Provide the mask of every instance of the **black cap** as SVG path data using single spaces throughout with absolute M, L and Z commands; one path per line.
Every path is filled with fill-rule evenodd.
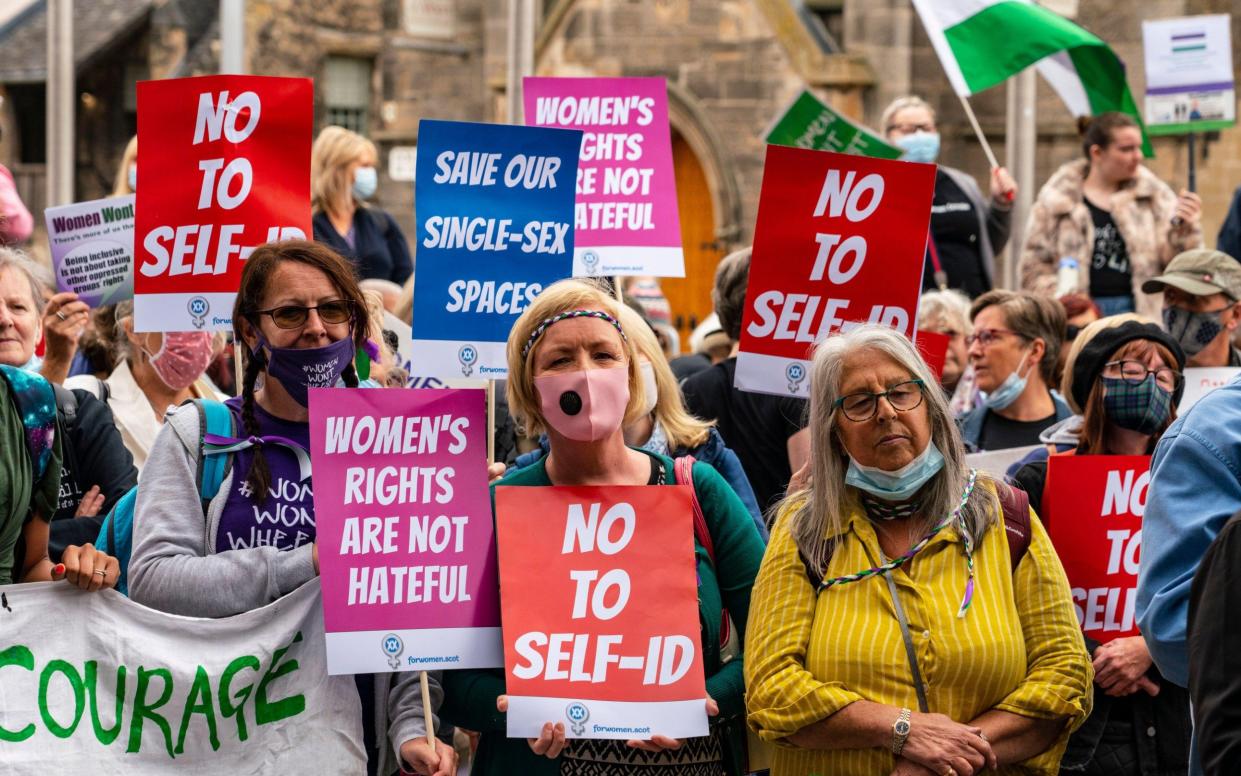
M 1169 365 L 1179 370 L 1184 370 L 1185 354 L 1179 343 L 1160 327 L 1153 323 L 1130 320 L 1118 325 L 1100 327 L 1080 349 L 1072 366 L 1072 398 L 1078 407 L 1084 409 L 1092 386 L 1113 354 L 1129 341 L 1144 339 L 1159 343 L 1170 351 L 1177 363 Z M 1179 403 L 1184 387 L 1183 380 L 1172 396 L 1173 407 Z

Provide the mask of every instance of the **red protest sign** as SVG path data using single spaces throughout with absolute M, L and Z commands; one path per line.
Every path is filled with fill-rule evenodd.
M 1078 620 L 1087 636 L 1101 642 L 1138 634 L 1135 618 L 1136 589 L 1141 540 L 1141 524 L 1149 486 L 1149 456 L 1096 456 L 1054 455 L 1049 458 L 1043 505 L 1047 530 L 1068 576 Z
M 920 290 L 935 174 L 935 166 L 771 145 L 767 147 L 737 368 L 736 386 L 745 390 L 786 395 L 808 396 L 808 361 L 813 345 L 832 333 L 859 322 L 881 322 L 912 336 Z
M 947 353 L 951 340 L 949 336 L 938 332 L 918 331 L 915 340 L 915 344 L 920 354 L 936 378 L 941 378 L 946 359 Z
M 705 686 L 697 602 L 690 489 L 678 486 L 628 486 L 624 487 L 497 487 L 495 496 L 508 709 L 507 730 L 509 737 L 537 737 L 545 721 L 563 722 L 570 738 L 646 739 L 656 734 L 677 737 L 706 735 Z
M 137 189 L 135 248 L 135 328 L 140 331 L 218 330 L 231 328 L 233 303 L 244 261 L 260 243 L 312 235 L 309 178 L 313 99 L 311 79 L 250 76 L 209 76 L 138 83 L 137 89 L 141 184 Z

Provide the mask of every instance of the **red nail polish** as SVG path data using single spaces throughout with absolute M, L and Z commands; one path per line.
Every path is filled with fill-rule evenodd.
M 53 577 L 63 576 L 65 573 L 65 565 L 62 563 L 58 563 L 53 569 Z

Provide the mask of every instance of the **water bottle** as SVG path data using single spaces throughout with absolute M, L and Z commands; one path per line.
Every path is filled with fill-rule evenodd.
M 1067 256 L 1060 259 L 1057 278 L 1056 298 L 1060 298 L 1078 291 L 1079 281 L 1079 261 L 1073 257 Z

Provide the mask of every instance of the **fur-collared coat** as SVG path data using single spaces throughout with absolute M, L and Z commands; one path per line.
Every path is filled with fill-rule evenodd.
M 1081 159 L 1062 165 L 1041 189 L 1031 210 L 1019 265 L 1022 289 L 1053 296 L 1056 290 L 1059 261 L 1067 256 L 1077 259 L 1079 270 L 1078 289 L 1089 294 L 1090 264 L 1094 241 L 1094 226 L 1082 193 L 1089 162 Z M 1160 320 L 1163 295 L 1141 293 L 1142 282 L 1160 274 L 1172 258 L 1182 251 L 1202 247 L 1201 228 L 1197 225 L 1172 227 L 1178 195 L 1141 164 L 1135 179 L 1126 183 L 1112 197 L 1112 217 L 1128 249 L 1137 312 Z

